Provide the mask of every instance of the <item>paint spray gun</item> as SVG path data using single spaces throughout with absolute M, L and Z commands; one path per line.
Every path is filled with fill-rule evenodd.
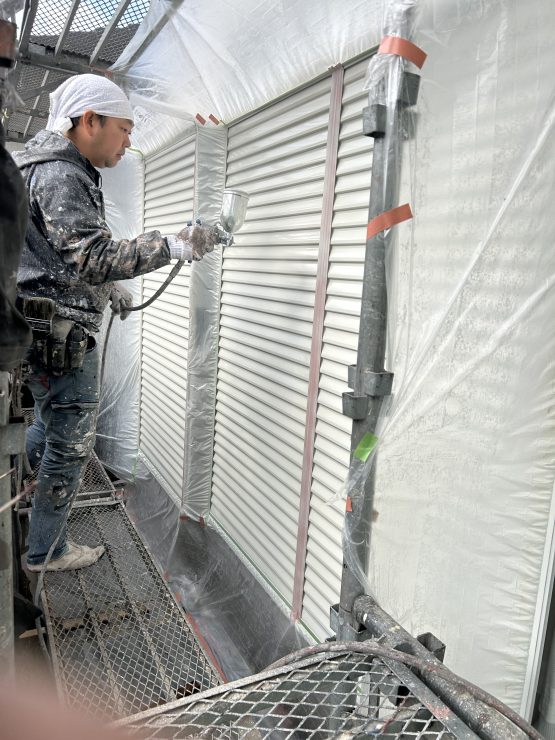
M 215 226 L 218 232 L 218 243 L 225 247 L 231 246 L 234 242 L 234 235 L 242 226 L 245 219 L 249 197 L 243 190 L 226 189 L 223 193 L 222 204 L 219 219 Z M 174 266 L 164 282 L 152 296 L 142 304 L 128 308 L 127 312 L 133 312 L 143 310 L 158 298 L 165 290 L 181 269 L 186 260 L 179 260 Z M 104 341 L 104 346 L 102 358 L 101 377 L 103 376 L 105 353 L 115 313 L 112 313 Z M 203 223 L 199 218 L 196 223 Z M 192 226 L 192 222 L 189 222 L 188 226 Z
M 218 233 L 218 243 L 225 247 L 231 246 L 234 242 L 234 233 L 238 231 L 244 223 L 249 197 L 244 191 L 228 189 L 223 192 L 222 204 L 219 219 L 214 227 Z M 199 225 L 205 225 L 206 223 L 202 218 L 198 218 L 195 223 Z M 193 221 L 188 221 L 186 226 L 193 226 Z
M 249 197 L 243 190 L 227 189 L 223 191 L 222 205 L 219 219 L 215 226 L 218 231 L 218 243 L 225 247 L 231 246 L 234 241 L 234 235 L 242 226 L 245 219 Z M 184 260 L 177 262 L 160 288 L 145 302 L 140 305 L 126 309 L 130 312 L 142 310 L 157 299 L 179 272 L 184 263 Z M 202 224 L 202 220 L 198 219 L 196 223 Z M 191 226 L 192 222 L 187 223 Z

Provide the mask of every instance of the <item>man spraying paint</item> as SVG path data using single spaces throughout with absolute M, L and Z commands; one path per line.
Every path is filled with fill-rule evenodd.
M 132 304 L 131 295 L 115 281 L 141 275 L 167 265 L 172 259 L 200 259 L 219 242 L 216 228 L 202 225 L 188 226 L 176 235 L 163 236 L 156 230 L 131 239 L 114 240 L 106 222 L 98 169 L 116 166 L 129 146 L 134 117 L 128 98 L 116 84 L 100 76 L 85 74 L 69 78 L 50 95 L 50 115 L 45 130 L 39 132 L 15 158 L 27 185 L 30 216 L 18 276 L 18 302 L 34 329 L 27 385 L 35 400 L 35 419 L 27 434 L 26 449 L 31 466 L 38 469 L 29 536 L 28 567 L 30 571 L 78 569 L 93 564 L 104 554 L 104 548 L 80 545 L 67 541 L 66 526 L 69 509 L 94 444 L 99 392 L 99 355 L 94 337 L 100 328 L 107 303 L 123 320 Z

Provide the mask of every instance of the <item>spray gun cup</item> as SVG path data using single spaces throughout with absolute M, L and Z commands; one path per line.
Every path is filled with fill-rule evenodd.
M 223 231 L 230 235 L 236 233 L 242 226 L 244 222 L 248 204 L 249 196 L 245 191 L 227 189 L 223 191 L 222 205 L 220 217 L 220 225 Z

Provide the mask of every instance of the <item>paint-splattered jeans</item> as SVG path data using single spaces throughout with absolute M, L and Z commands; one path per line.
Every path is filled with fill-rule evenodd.
M 93 448 L 99 395 L 99 352 L 96 347 L 86 353 L 82 368 L 60 376 L 53 376 L 37 365 L 32 365 L 32 373 L 25 381 L 35 400 L 35 421 L 27 431 L 26 452 L 33 470 L 40 463 L 33 503 L 29 537 L 28 564 L 40 564 L 44 561 L 52 544 L 60 534 L 51 558 L 58 558 L 67 551 L 66 528 L 69 505 L 79 484 L 82 473 Z

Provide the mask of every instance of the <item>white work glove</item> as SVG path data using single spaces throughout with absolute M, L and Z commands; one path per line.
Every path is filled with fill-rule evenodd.
M 205 254 L 213 251 L 215 246 L 219 241 L 219 232 L 216 227 L 203 224 L 188 225 L 175 236 L 166 237 L 170 251 L 171 258 L 180 260 L 184 259 L 200 261 Z
M 133 298 L 130 292 L 122 286 L 115 282 L 111 289 L 110 298 L 112 310 L 114 313 L 120 315 L 120 318 L 123 322 L 130 314 L 129 310 L 133 305 Z

